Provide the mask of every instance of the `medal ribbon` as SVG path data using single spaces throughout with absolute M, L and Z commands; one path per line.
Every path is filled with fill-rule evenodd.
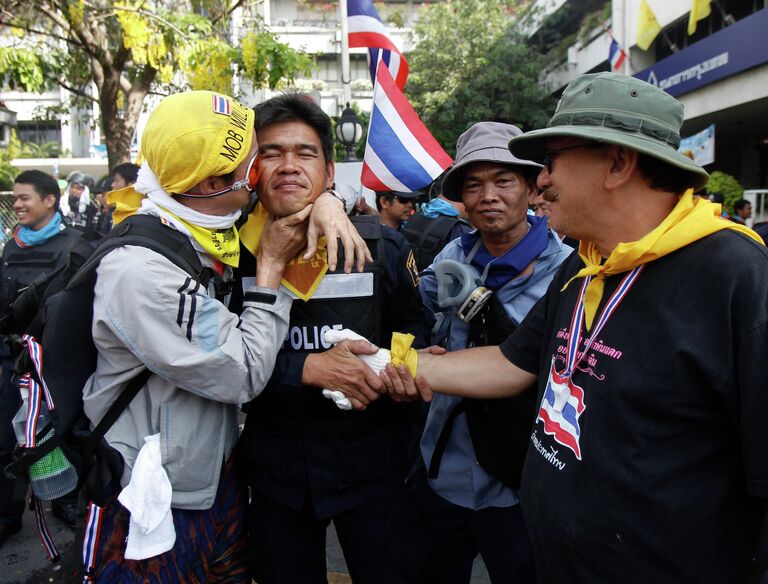
M 607 302 L 596 322 L 593 330 L 583 351 L 579 352 L 578 348 L 581 338 L 581 333 L 584 320 L 584 296 L 592 276 L 585 277 L 579 295 L 571 322 L 570 334 L 567 347 L 567 356 L 566 369 L 562 376 L 570 377 L 578 364 L 584 357 L 608 320 L 629 291 L 646 264 L 642 264 L 634 268 L 624 277 L 619 285 Z

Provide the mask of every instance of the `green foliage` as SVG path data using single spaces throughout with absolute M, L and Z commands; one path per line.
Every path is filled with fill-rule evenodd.
M 311 73 L 313 62 L 307 55 L 277 41 L 273 34 L 261 27 L 255 0 L 102 0 L 38 0 L 5 0 L 4 10 L 0 11 L 0 31 L 7 41 L 0 49 L 0 84 L 24 91 L 36 92 L 58 86 L 66 88 L 70 93 L 73 105 L 89 110 L 97 102 L 102 116 L 100 122 L 108 149 L 110 166 L 129 160 L 129 148 L 144 98 L 150 93 L 168 94 L 187 89 L 207 89 L 233 95 L 233 79 L 236 74 L 256 87 L 277 88 L 299 75 Z M 238 6 L 253 25 L 239 46 L 231 43 L 230 14 Z
M 309 75 L 314 67 L 314 62 L 307 54 L 295 51 L 286 44 L 281 42 L 269 31 L 249 32 L 242 40 L 241 59 L 243 76 L 252 83 L 255 88 L 268 87 L 272 89 L 286 87 L 299 75 Z
M 742 198 L 744 189 L 737 179 L 731 175 L 720 171 L 715 171 L 709 174 L 711 175 L 706 187 L 706 193 L 722 193 L 725 201 L 723 207 L 729 214 L 733 214 L 733 203 Z
M 0 148 L 0 191 L 7 191 L 12 190 L 14 180 L 20 171 L 10 165 L 10 161 L 18 157 L 21 150 L 21 145 L 17 137 L 15 130 L 11 130 L 8 148 Z
M 590 40 L 589 36 L 595 28 L 608 22 L 611 17 L 611 2 L 606 1 L 602 7 L 587 14 L 582 18 L 578 34 L 578 40 L 583 44 Z
M 68 156 L 70 152 L 62 151 L 60 143 L 54 142 L 49 142 L 42 144 L 38 144 L 30 142 L 20 142 L 15 131 L 12 129 L 8 146 L 4 148 L 0 148 L 0 191 L 7 191 L 12 189 L 14 180 L 19 173 L 19 169 L 11 166 L 10 162 L 15 159 L 26 158 L 52 158 Z
M 44 86 L 44 77 L 43 70 L 45 63 L 35 52 L 30 49 L 23 48 L 16 50 L 11 47 L 0 47 L 0 83 L 12 89 L 18 89 L 24 91 L 41 91 Z
M 440 3 L 424 5 L 415 29 L 418 42 L 409 57 L 410 72 L 406 93 L 414 107 L 436 138 L 449 152 L 453 152 L 457 137 L 474 122 L 488 120 L 515 124 L 527 130 L 545 125 L 554 105 L 537 82 L 544 64 L 541 55 L 530 47 L 516 28 L 515 14 L 525 12 L 513 0 L 447 0 Z

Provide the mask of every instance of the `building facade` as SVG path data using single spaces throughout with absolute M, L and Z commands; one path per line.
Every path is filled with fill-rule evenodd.
M 608 58 L 610 43 L 614 38 L 628 55 L 619 71 L 660 86 L 681 101 L 685 108 L 684 138 L 714 128 L 714 161 L 704 165 L 709 172 L 718 170 L 735 176 L 746 189 L 765 189 L 768 185 L 768 117 L 764 114 L 768 106 L 768 45 L 762 36 L 768 25 L 768 0 L 713 0 L 710 5 L 710 15 L 698 21 L 694 34 L 687 34 L 691 0 L 646 0 L 662 29 L 645 51 L 638 46 L 638 18 L 641 0 L 612 0 L 594 3 L 587 0 L 537 0 L 546 17 L 534 34 L 545 34 L 551 22 L 568 23 L 560 32 L 578 31 L 544 75 L 542 81 L 555 93 L 560 92 L 569 81 L 579 74 L 611 70 Z M 581 15 L 570 19 L 570 14 Z

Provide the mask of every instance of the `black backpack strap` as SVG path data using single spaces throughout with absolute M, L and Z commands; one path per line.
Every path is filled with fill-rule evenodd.
M 419 271 L 426 269 L 432 262 L 437 254 L 446 245 L 450 233 L 456 223 L 464 221 L 458 217 L 452 217 L 440 215 L 433 219 L 426 218 L 422 213 L 418 213 L 407 222 L 404 228 L 403 233 L 411 245 Z
M 148 380 L 152 373 L 149 369 L 143 369 L 137 376 L 132 379 L 118 397 L 111 405 L 91 434 L 98 438 L 102 438 L 115 422 L 123 411 L 124 411 Z
M 138 245 L 156 251 L 174 263 L 206 287 L 212 275 L 212 270 L 203 267 L 198 255 L 187 236 L 163 224 L 158 217 L 147 215 L 134 215 L 123 221 L 107 234 L 88 260 L 73 277 L 66 288 L 74 288 L 86 282 L 93 273 L 103 257 L 116 248 L 128 245 Z M 109 408 L 92 433 L 95 438 L 101 439 L 146 383 L 152 373 L 149 369 L 145 369 L 132 379 Z
M 211 277 L 210 270 L 203 268 L 200 259 L 187 236 L 163 224 L 158 217 L 147 215 L 133 215 L 116 226 L 107 234 L 88 260 L 73 277 L 66 288 L 71 288 L 81 285 L 97 267 L 103 257 L 116 248 L 128 245 L 136 245 L 148 248 L 162 255 L 186 272 L 206 287 Z
M 433 480 L 438 478 L 441 461 L 447 447 L 455 420 L 460 414 L 466 411 L 465 401 L 463 400 L 456 404 L 447 417 L 436 441 L 432 456 L 428 470 L 428 478 Z

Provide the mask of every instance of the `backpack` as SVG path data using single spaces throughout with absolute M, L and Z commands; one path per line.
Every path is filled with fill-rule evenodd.
M 27 471 L 32 465 L 59 445 L 77 473 L 77 489 L 82 489 L 86 497 L 100 507 L 106 503 L 119 485 L 123 470 L 122 456 L 107 444 L 104 435 L 150 377 L 151 372 L 146 368 L 132 380 L 92 431 L 83 410 L 82 389 L 96 367 L 97 351 L 92 338 L 93 301 L 97 267 L 105 255 L 118 247 L 132 245 L 145 247 L 163 255 L 207 288 L 210 279 L 218 277 L 210 268 L 204 268 L 187 236 L 164 225 L 158 217 L 137 214 L 126 219 L 104 236 L 89 232 L 70 251 L 69 262 L 60 269 L 37 280 L 20 294 L 3 320 L 1 332 L 6 333 L 5 341 L 12 347 L 18 379 L 30 378 L 48 390 L 53 403 L 50 424 L 37 429 L 37 436 L 46 436 L 52 427 L 55 435 L 33 447 L 15 447 L 13 462 L 6 467 L 6 475 L 13 477 Z M 44 358 L 35 357 L 40 349 Z
M 411 217 L 403 228 L 402 233 L 408 241 L 414 254 L 418 271 L 421 272 L 432 264 L 435 257 L 445 246 L 448 242 L 451 231 L 456 223 L 460 222 L 468 225 L 463 219 L 441 215 L 433 219 L 428 218 L 421 213 L 417 213 Z
M 433 480 L 438 477 L 442 457 L 447 447 L 454 421 L 459 414 L 465 413 L 470 436 L 477 461 L 484 470 L 510 488 L 519 489 L 523 467 L 537 410 L 537 394 L 534 389 L 517 396 L 499 399 L 463 398 L 450 412 L 438 437 L 428 471 L 428 477 Z M 479 314 L 470 321 L 468 347 L 499 345 L 515 330 L 516 325 L 509 317 L 497 296 L 493 295 Z

